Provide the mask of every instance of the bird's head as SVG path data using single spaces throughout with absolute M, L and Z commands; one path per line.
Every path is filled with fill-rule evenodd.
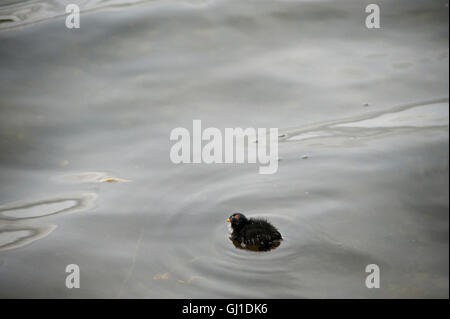
M 243 214 L 239 213 L 234 213 L 234 214 L 230 216 L 227 220 L 227 222 L 230 222 L 233 229 L 238 229 L 240 228 L 248 222 L 248 220 Z

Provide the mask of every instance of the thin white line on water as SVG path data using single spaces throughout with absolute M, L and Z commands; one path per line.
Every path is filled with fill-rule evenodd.
M 143 236 L 144 233 L 143 228 L 142 228 L 140 232 L 140 235 L 136 244 L 134 252 L 132 259 L 132 264 L 131 264 L 126 277 L 125 278 L 122 284 L 122 286 L 118 294 L 117 298 L 121 298 L 123 291 L 126 287 L 128 283 L 128 282 L 132 275 L 134 271 L 137 255 Z

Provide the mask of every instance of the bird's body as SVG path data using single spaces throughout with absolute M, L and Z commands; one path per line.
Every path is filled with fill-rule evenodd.
M 246 246 L 253 246 L 258 247 L 259 250 L 269 250 L 274 244 L 279 243 L 282 239 L 280 232 L 272 225 L 267 220 L 258 218 L 253 218 L 247 219 L 243 214 L 237 213 L 231 216 L 228 220 L 231 224 L 232 231 L 231 238 L 232 240 L 237 242 Z

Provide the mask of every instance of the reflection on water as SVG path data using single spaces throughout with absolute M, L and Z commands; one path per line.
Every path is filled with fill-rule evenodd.
M 449 123 L 449 103 L 448 99 L 441 99 L 439 100 L 397 107 L 386 112 L 379 112 L 355 118 L 328 122 L 288 131 L 282 140 L 293 141 L 304 141 L 314 139 L 314 142 L 319 142 L 315 139 L 333 138 L 334 141 L 340 138 L 347 138 L 346 143 L 349 144 L 348 139 L 360 141 L 361 138 L 370 137 L 375 137 L 383 134 L 404 132 L 408 129 L 443 127 L 444 128 L 448 127 Z
M 37 224 L 26 222 L 33 219 L 41 219 L 53 215 L 62 214 L 66 214 L 89 209 L 93 206 L 94 202 L 97 197 L 96 193 L 87 193 L 75 196 L 66 196 L 30 202 L 20 202 L 3 205 L 0 205 L 0 251 L 3 250 L 22 247 L 45 237 L 51 233 L 57 226 L 52 224 Z
M 9 29 L 44 21 L 53 18 L 65 16 L 65 9 L 67 4 L 78 4 L 81 14 L 107 9 L 111 10 L 115 10 L 132 5 L 137 5 L 143 3 L 157 3 L 162 0 L 73 0 L 69 2 L 59 1 L 39 1 L 17 0 L 7 0 L 0 8 L 0 29 Z M 170 0 L 173 2 L 185 2 L 191 4 L 203 4 L 208 0 Z
M 66 30 L 63 15 L 66 0 L 8 1 L 0 6 L 0 297 L 135 298 L 362 298 L 435 297 L 448 298 L 449 235 L 448 70 L 448 1 L 381 0 L 382 29 L 366 30 L 364 6 L 358 0 L 320 1 L 238 1 L 138 1 L 131 0 L 77 1 L 82 11 L 80 30 Z M 191 127 L 193 119 L 201 119 L 205 126 L 223 129 L 229 127 L 279 128 L 279 170 L 267 177 L 256 173 L 253 165 L 174 165 L 170 160 L 170 132 L 177 127 Z M 225 220 L 235 210 L 270 219 L 283 235 L 283 244 L 265 253 L 238 249 L 230 239 Z M 81 289 L 66 289 L 61 275 L 70 263 L 81 266 Z M 381 289 L 365 288 L 365 266 L 374 263 L 381 267 Z
M 66 214 L 91 208 L 97 196 L 95 193 L 87 193 L 76 196 L 66 196 L 48 199 L 32 202 L 19 202 L 0 206 L 0 220 L 19 220 L 40 218 L 58 214 Z
M 257 252 L 268 251 L 275 249 L 280 246 L 281 242 L 279 241 L 273 242 L 271 246 L 267 247 L 268 246 L 250 245 L 246 245 L 236 240 L 234 240 L 230 237 L 229 239 L 231 240 L 233 244 L 236 248 L 241 249 Z
M 37 240 L 44 238 L 52 232 L 57 226 L 52 224 L 44 225 L 34 225 L 22 223 L 10 223 L 0 222 L 0 251 L 22 247 L 27 245 Z

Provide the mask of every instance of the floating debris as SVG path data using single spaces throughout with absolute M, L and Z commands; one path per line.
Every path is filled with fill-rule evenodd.
M 181 280 L 177 280 L 178 283 L 185 284 L 189 284 L 194 280 L 202 278 L 203 277 L 197 276 L 191 276 L 187 281 L 183 280 L 179 279 Z
M 99 181 L 102 182 L 110 182 L 108 183 L 115 182 L 131 182 L 131 180 L 127 179 L 118 178 L 108 177 L 109 178 L 105 178 Z
M 158 274 L 154 276 L 154 280 L 166 280 L 170 278 L 170 275 L 167 271 L 166 273 L 160 274 Z
M 307 159 L 310 157 L 306 154 L 302 156 L 302 159 Z
M 179 272 L 176 270 L 183 266 L 186 264 L 194 263 L 200 259 L 205 258 L 205 256 L 196 256 L 179 264 L 170 270 L 164 273 L 158 273 L 152 278 L 155 280 L 166 280 L 175 282 L 183 284 L 189 284 L 194 280 L 202 278 L 203 277 L 197 276 L 190 276 L 188 279 L 184 278 L 180 278 L 175 274 Z
M 130 182 L 133 180 L 122 178 L 114 177 L 105 172 L 84 172 L 80 173 L 73 174 L 53 177 L 53 179 L 59 182 L 80 183 L 92 183 L 115 182 Z

